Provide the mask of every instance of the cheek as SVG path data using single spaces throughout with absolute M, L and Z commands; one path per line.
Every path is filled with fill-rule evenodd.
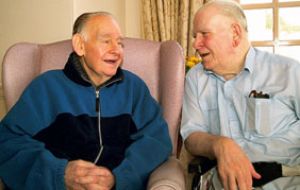
M 97 60 L 102 59 L 104 53 L 98 48 L 89 48 L 88 50 L 87 48 L 86 55 L 92 59 L 93 59 Z
M 230 40 L 225 36 L 224 37 L 220 36 L 219 38 L 216 38 L 212 40 L 211 38 L 211 40 L 207 40 L 205 43 L 205 45 L 211 49 L 212 51 L 225 52 L 226 52 L 232 49 L 232 41 Z
M 124 53 L 123 50 L 122 50 L 119 55 L 120 55 L 120 57 L 123 61 L 124 57 Z

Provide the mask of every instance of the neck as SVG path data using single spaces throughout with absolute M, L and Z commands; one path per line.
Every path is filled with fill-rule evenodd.
M 81 60 L 81 63 L 84 70 L 88 78 L 93 85 L 94 86 L 99 86 L 103 84 L 111 78 L 109 77 L 102 76 L 94 71 L 92 70 L 94 69 L 89 68 L 89 66 L 87 65 L 85 60 L 83 56 L 82 56 L 80 60 Z
M 232 66 L 226 70 L 223 70 L 225 71 L 219 74 L 226 80 L 229 80 L 233 78 L 237 75 L 243 70 L 246 57 L 250 47 L 245 45 L 245 46 L 240 48 L 233 57 L 235 57 L 231 59 L 233 64 L 227 64 Z
M 223 74 L 222 77 L 227 81 L 233 78 L 238 74 L 236 73 L 229 73 L 227 74 Z

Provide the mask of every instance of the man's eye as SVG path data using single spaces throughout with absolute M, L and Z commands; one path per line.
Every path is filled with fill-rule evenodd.
M 122 42 L 118 42 L 118 45 L 123 48 L 124 48 L 124 43 Z
M 204 36 L 208 36 L 210 34 L 207 32 L 203 32 L 202 35 Z
M 100 43 L 107 44 L 110 42 L 108 39 L 104 39 L 98 38 L 98 40 Z

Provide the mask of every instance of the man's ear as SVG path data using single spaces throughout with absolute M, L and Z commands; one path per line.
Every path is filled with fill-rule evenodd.
M 233 47 L 237 47 L 240 43 L 242 38 L 243 32 L 241 27 L 240 24 L 236 23 L 233 23 L 231 27 L 233 36 Z
M 72 44 L 73 48 L 77 55 L 82 56 L 83 56 L 85 51 L 84 46 L 84 40 L 80 34 L 75 34 L 74 36 L 73 34 L 72 40 Z

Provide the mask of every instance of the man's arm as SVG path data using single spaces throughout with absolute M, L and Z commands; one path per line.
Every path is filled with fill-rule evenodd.
M 145 188 L 150 174 L 153 170 L 167 159 L 171 153 L 172 149 L 171 141 L 169 136 L 168 127 L 166 121 L 163 119 L 160 107 L 156 101 L 152 98 L 145 84 L 138 83 L 135 87 L 136 98 L 133 107 L 132 117 L 137 128 L 137 132 L 130 136 L 133 142 L 127 149 L 125 152 L 125 157 L 121 164 L 113 170 L 116 178 L 116 189 L 143 189 Z
M 238 186 L 238 189 L 243 190 L 247 190 L 251 189 L 252 185 L 252 177 L 256 178 L 260 178 L 260 176 L 254 169 L 252 164 L 247 156 L 235 141 L 226 137 L 213 135 L 203 132 L 193 132 L 185 141 L 185 145 L 187 149 L 191 154 L 196 155 L 200 155 L 205 156 L 211 159 L 217 159 L 217 167 L 220 179 L 223 185 L 225 190 L 235 190 Z
M 46 99 L 40 86 L 35 86 L 39 93 L 32 91 L 32 83 L 25 91 L 19 100 L 7 114 L 0 123 L 0 175 L 6 185 L 7 185 L 12 189 L 59 189 L 64 189 L 64 181 L 63 179 L 65 167 L 67 163 L 67 160 L 58 158 L 45 148 L 45 144 L 32 138 L 36 132 L 43 129 L 46 125 L 43 121 L 41 112 L 36 105 L 40 105 L 43 100 Z M 43 109 L 41 105 L 39 108 Z
M 7 185 L 12 189 L 51 189 L 53 188 L 64 189 L 64 183 L 63 178 L 64 174 L 64 170 L 67 160 L 55 158 L 49 151 L 45 149 L 44 145 L 40 142 L 34 140 L 29 136 L 24 133 L 22 134 L 15 131 L 11 131 L 5 124 L 1 123 L 0 128 L 0 175 L 6 185 Z

